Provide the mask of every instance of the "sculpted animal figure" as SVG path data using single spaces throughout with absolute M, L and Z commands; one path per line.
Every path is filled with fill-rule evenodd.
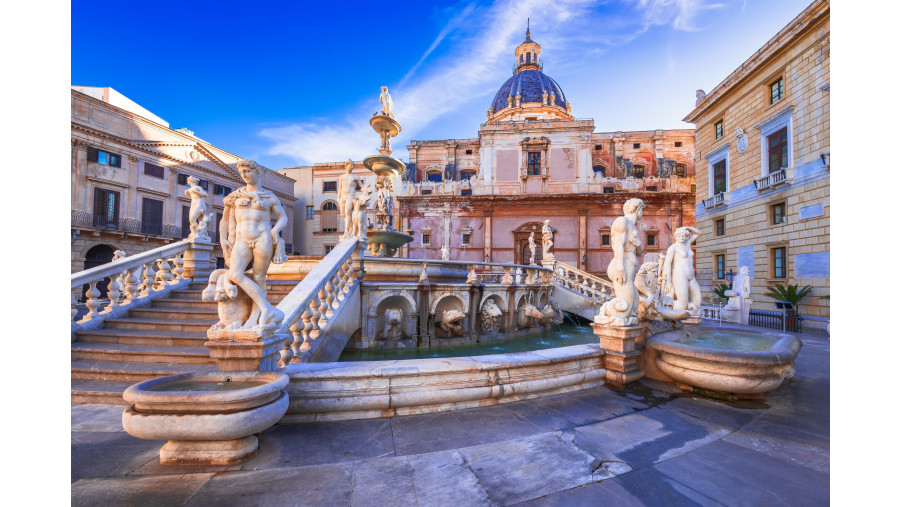
M 602 305 L 598 313 L 594 318 L 594 322 L 600 324 L 605 324 L 619 326 L 633 325 L 631 314 L 631 303 L 621 298 L 613 298 Z
M 444 330 L 449 333 L 450 336 L 463 336 L 463 330 L 460 322 L 465 318 L 465 314 L 458 310 L 453 310 L 447 310 L 442 313 L 440 327 Z
M 228 269 L 217 269 L 210 274 L 208 286 L 202 292 L 201 297 L 204 302 L 218 302 L 218 315 L 220 320 L 209 329 L 215 330 L 233 330 L 241 328 L 249 318 L 251 313 L 252 301 L 247 294 L 232 285 L 226 286 Z M 230 289 L 234 289 L 234 295 L 229 294 Z
M 392 339 L 401 338 L 403 334 L 401 325 L 403 316 L 403 312 L 402 309 L 390 309 L 390 308 L 385 311 L 384 318 L 384 329 L 382 335 L 384 339 Z
M 500 325 L 499 321 L 502 316 L 502 311 L 492 298 L 488 298 L 482 307 L 481 312 L 481 325 L 483 333 L 494 333 L 500 331 Z

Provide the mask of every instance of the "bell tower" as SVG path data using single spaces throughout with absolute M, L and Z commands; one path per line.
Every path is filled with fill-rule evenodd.
M 541 46 L 530 39 L 530 17 L 529 19 L 524 42 L 519 45 L 515 50 L 516 62 L 516 73 L 525 70 L 542 70 L 542 63 L 540 60 Z

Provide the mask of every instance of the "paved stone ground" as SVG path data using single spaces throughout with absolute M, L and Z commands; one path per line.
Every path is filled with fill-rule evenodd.
M 794 377 L 762 401 L 726 402 L 697 397 L 664 384 L 645 380 L 621 390 L 603 388 L 486 408 L 438 414 L 380 419 L 276 426 L 262 433 L 257 457 L 233 467 L 161 466 L 157 458 L 162 442 L 136 439 L 121 430 L 121 406 L 72 405 L 72 505 L 329 505 L 390 506 L 553 505 L 757 505 L 776 506 L 829 505 L 830 478 L 829 405 L 829 341 L 825 336 L 805 334 Z

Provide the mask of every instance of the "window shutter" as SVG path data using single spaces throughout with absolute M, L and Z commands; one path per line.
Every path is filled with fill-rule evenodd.
M 146 234 L 162 235 L 162 215 L 163 201 L 147 198 L 143 198 L 142 211 L 142 232 Z

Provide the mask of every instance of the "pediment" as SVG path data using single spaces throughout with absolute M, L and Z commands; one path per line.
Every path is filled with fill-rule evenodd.
M 134 145 L 158 152 L 169 157 L 181 160 L 189 164 L 214 170 L 218 170 L 233 179 L 240 180 L 240 174 L 232 167 L 220 159 L 201 143 L 191 142 L 146 140 L 131 140 Z

